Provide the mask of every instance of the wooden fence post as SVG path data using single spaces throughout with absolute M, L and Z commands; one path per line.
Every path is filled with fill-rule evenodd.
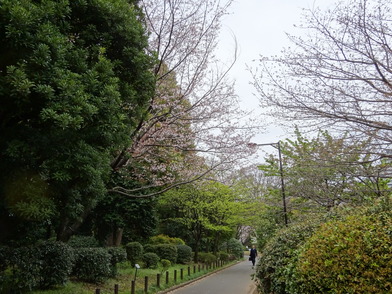
M 169 271 L 166 271 L 166 284 L 170 283 L 169 282 Z
M 190 276 L 191 272 L 189 265 L 188 268 L 188 276 Z
M 100 294 L 100 289 L 98 287 L 95 292 L 95 294 Z
M 115 284 L 114 289 L 114 294 L 118 294 L 119 292 L 119 288 L 118 284 Z
M 181 268 L 180 273 L 180 277 L 182 281 L 183 279 L 183 269 Z
M 134 280 L 132 281 L 131 282 L 131 294 L 135 294 L 135 280 Z
M 157 277 L 157 287 L 160 288 L 160 280 L 161 276 L 158 272 Z
M 178 281 L 177 280 L 177 270 L 174 270 L 174 282 Z
M 145 283 L 144 290 L 146 294 L 148 291 L 148 276 L 145 276 Z

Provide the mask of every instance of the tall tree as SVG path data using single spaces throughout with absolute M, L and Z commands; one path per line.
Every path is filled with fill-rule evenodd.
M 155 69 L 155 74 L 157 82 L 155 95 L 151 97 L 148 111 L 140 122 L 137 130 L 131 136 L 134 146 L 123 152 L 112 164 L 114 169 L 134 166 L 135 160 L 140 163 L 139 159 L 148 159 L 147 166 L 156 170 L 158 176 L 142 183 L 139 196 L 146 197 L 152 194 L 143 192 L 145 186 L 154 185 L 162 188 L 158 192 L 164 191 L 168 188 L 199 179 L 212 170 L 226 169 L 234 162 L 248 155 L 250 150 L 247 143 L 257 129 L 253 121 L 240 108 L 233 87 L 233 83 L 226 78 L 236 58 L 236 48 L 233 48 L 233 59 L 227 66 L 218 61 L 214 51 L 217 44 L 221 18 L 225 15 L 228 7 L 232 1 L 200 1 L 144 0 L 140 2 L 144 11 L 146 24 L 149 32 L 149 50 L 158 57 L 159 62 Z M 134 189 L 124 189 L 116 186 L 113 191 L 137 197 L 139 193 Z M 181 160 L 162 160 L 164 154 L 168 152 L 172 155 L 181 153 Z M 205 169 L 207 162 L 210 169 Z M 208 159 L 200 160 L 201 156 Z M 143 164 L 139 166 L 143 169 Z
M 297 121 L 300 126 L 305 120 L 307 126 L 320 128 L 320 124 L 329 128 L 333 127 L 337 130 L 349 131 L 352 136 L 356 135 L 374 138 L 373 144 L 380 144 L 381 155 L 390 157 L 387 146 L 392 143 L 391 106 L 392 98 L 391 45 L 392 27 L 390 21 L 392 13 L 390 0 L 350 0 L 341 2 L 325 12 L 317 9 L 306 9 L 302 23 L 299 27 L 307 34 L 303 37 L 288 36 L 293 45 L 284 50 L 281 57 L 261 57 L 259 66 L 254 72 L 254 84 L 257 88 L 262 106 L 269 107 L 275 117 L 283 118 L 290 122 Z
M 151 72 L 153 60 L 146 52 L 147 40 L 137 7 L 126 0 L 92 1 L 88 0 L 62 1 L 2 0 L 0 7 L 0 97 L 2 106 L 0 110 L 0 131 L 2 138 L 0 145 L 1 159 L 0 168 L 8 173 L 1 173 L 1 185 L 2 225 L 7 228 L 1 236 L 6 239 L 12 221 L 37 215 L 34 211 L 40 209 L 41 218 L 35 219 L 41 222 L 45 221 L 57 225 L 57 239 L 66 241 L 106 192 L 111 160 L 115 151 L 123 148 L 129 144 L 129 135 L 136 127 L 154 90 L 155 80 Z M 30 211 L 18 213 L 23 205 L 30 206 Z

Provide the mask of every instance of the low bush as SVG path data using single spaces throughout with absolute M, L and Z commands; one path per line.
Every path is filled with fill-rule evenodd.
M 41 279 L 40 277 L 39 287 L 42 289 L 46 289 L 58 285 L 62 285 L 67 282 L 72 271 L 73 265 L 75 260 L 74 251 L 71 247 L 66 244 L 62 242 L 50 241 L 46 241 L 37 246 L 37 251 L 41 264 L 42 268 L 40 273 Z
M 186 245 L 177 245 L 177 263 L 184 264 L 188 263 L 192 261 L 192 248 Z
M 213 253 L 209 253 L 199 252 L 198 257 L 198 261 L 205 264 L 210 264 L 216 261 L 217 259 L 217 258 Z
M 162 274 L 166 271 L 168 270 L 171 265 L 171 264 L 170 260 L 165 259 L 161 259 L 160 261 L 162 269 L 161 272 Z
M 178 256 L 177 247 L 176 245 L 168 244 L 161 244 L 157 245 L 154 245 L 154 249 L 155 253 L 159 256 L 160 259 L 165 259 L 169 260 L 172 264 L 176 264 Z
M 392 293 L 392 229 L 392 217 L 389 212 L 369 215 L 349 216 L 345 221 L 333 221 L 325 224 L 309 239 L 299 256 L 296 272 L 297 284 L 292 293 L 322 293 Z
M 218 258 L 223 261 L 228 261 L 229 259 L 229 254 L 225 252 L 222 251 L 218 253 Z
M 73 248 L 95 248 L 100 247 L 99 242 L 92 236 L 79 236 L 75 235 L 70 238 L 70 240 L 66 243 Z
M 111 276 L 114 277 L 117 275 L 117 264 L 121 262 L 123 262 L 127 260 L 127 254 L 125 249 L 120 247 L 108 247 L 107 250 L 111 257 L 110 258 L 111 272 Z
M 127 244 L 126 245 L 125 247 L 127 255 L 127 258 L 133 266 L 135 264 L 140 260 L 142 260 L 143 256 L 143 246 L 138 242 L 131 242 Z
M 165 244 L 181 245 L 185 245 L 185 242 L 180 238 L 174 237 L 170 237 L 166 235 L 160 234 L 161 235 L 154 236 L 150 238 L 150 242 L 152 245 Z
M 152 268 L 153 269 L 157 268 L 158 264 L 160 259 L 158 255 L 154 253 L 150 252 L 143 254 L 143 262 L 144 262 L 146 267 L 148 268 Z
M 315 229 L 319 226 L 317 221 L 309 221 L 292 225 L 277 232 L 275 236 L 267 242 L 263 249 L 259 254 L 259 260 L 256 267 L 256 273 L 255 275 L 258 280 L 259 289 L 261 293 L 287 294 L 287 284 L 292 282 L 292 276 L 293 266 L 298 255 L 298 251 L 301 245 L 305 243 L 306 239 L 310 237 Z
M 83 281 L 96 283 L 101 282 L 112 275 L 111 268 L 111 256 L 106 249 L 102 248 L 80 248 L 75 250 L 75 254 L 76 258 L 75 263 L 73 270 L 73 274 L 79 279 Z

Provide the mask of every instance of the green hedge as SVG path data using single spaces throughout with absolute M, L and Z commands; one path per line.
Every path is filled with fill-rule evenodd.
M 143 262 L 144 262 L 146 267 L 148 268 L 152 268 L 154 269 L 158 267 L 158 264 L 160 259 L 158 255 L 154 253 L 150 252 L 143 254 Z
M 111 257 L 110 258 L 111 272 L 111 276 L 114 277 L 117 275 L 117 264 L 119 263 L 127 260 L 127 254 L 125 249 L 120 247 L 108 247 L 107 250 Z
M 159 256 L 160 259 L 165 259 L 169 260 L 172 264 L 176 264 L 178 256 L 177 247 L 176 245 L 168 244 L 161 244 L 157 245 L 153 245 L 155 253 Z
M 68 242 L 67 244 L 72 247 L 75 248 L 95 248 L 100 247 L 99 242 L 92 236 L 72 236 Z
M 177 245 L 177 263 L 184 264 L 188 263 L 192 261 L 192 250 L 190 246 L 184 245 Z
M 358 216 L 351 216 L 343 221 L 333 221 L 325 224 L 309 239 L 299 257 L 296 275 L 298 282 L 292 293 L 300 291 L 300 293 L 353 293 L 357 294 L 380 293 L 392 293 L 392 214 L 383 212 L 378 214 Z
M 96 283 L 103 281 L 112 275 L 111 266 L 111 256 L 106 249 L 102 248 L 80 248 L 75 250 L 76 261 L 73 270 L 73 274 L 79 279 L 83 281 Z
M 259 259 L 256 268 L 256 277 L 258 280 L 259 289 L 261 293 L 287 294 L 287 290 L 288 284 L 292 283 L 292 276 L 293 266 L 298 255 L 298 251 L 301 245 L 305 243 L 306 239 L 310 237 L 312 233 L 319 225 L 317 221 L 311 221 L 292 225 L 277 232 L 275 236 L 267 242 L 266 246 L 258 253 Z
M 126 248 L 127 258 L 130 262 L 133 267 L 138 261 L 142 260 L 143 256 L 143 246 L 138 242 L 131 242 L 127 244 L 126 243 L 125 250 Z
M 216 261 L 217 259 L 217 257 L 212 253 L 199 252 L 198 257 L 198 261 L 205 264 L 210 264 Z

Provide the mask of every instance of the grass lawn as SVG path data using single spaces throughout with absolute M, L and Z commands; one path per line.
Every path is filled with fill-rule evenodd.
M 169 283 L 166 285 L 166 273 L 159 269 L 138 269 L 137 272 L 135 287 L 135 293 L 139 294 L 144 293 L 145 277 L 148 276 L 148 293 L 155 293 L 171 287 L 199 277 L 217 269 L 208 269 L 201 267 L 199 272 L 197 264 L 189 264 L 187 265 L 174 265 L 167 270 L 169 273 Z M 135 268 L 131 267 L 130 262 L 125 262 L 118 265 L 118 276 L 114 279 L 110 279 L 101 284 L 92 284 L 74 281 L 68 282 L 65 286 L 45 291 L 33 291 L 32 294 L 95 294 L 95 291 L 98 287 L 101 291 L 101 294 L 105 294 L 114 293 L 114 287 L 116 283 L 119 287 L 119 294 L 131 294 L 131 284 L 135 277 Z M 157 287 L 157 274 L 161 274 L 160 287 Z M 174 281 L 174 271 L 177 270 L 177 282 Z M 183 279 L 181 279 L 181 268 L 183 271 Z M 190 274 L 188 277 L 188 266 L 190 269 Z M 194 265 L 197 271 L 194 274 Z M 235 262 L 229 263 L 226 266 Z

